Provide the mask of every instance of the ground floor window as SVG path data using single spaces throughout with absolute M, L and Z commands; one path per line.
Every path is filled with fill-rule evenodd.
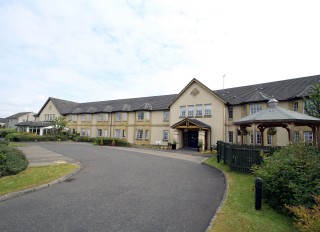
M 267 139 L 267 143 L 268 145 L 272 145 L 273 137 L 273 136 L 268 134 Z
M 81 134 L 79 135 L 84 136 L 86 135 L 86 131 L 83 127 L 81 130 Z
M 122 130 L 118 129 L 115 129 L 115 136 L 113 137 L 118 138 L 120 138 L 120 131 Z
M 164 130 L 163 133 L 163 139 L 164 141 L 168 141 L 169 139 L 169 131 L 168 130 Z
M 140 141 L 143 137 L 143 130 L 139 130 L 141 129 L 137 130 L 136 137 L 136 139 L 140 139 Z
M 300 138 L 300 135 L 298 131 L 295 131 L 294 134 L 294 142 L 299 142 Z
M 228 131 L 228 141 L 229 143 L 233 143 L 234 141 L 233 135 L 233 131 Z
M 122 137 L 125 138 L 126 138 L 126 130 L 123 130 L 122 133 Z
M 146 130 L 145 133 L 145 140 L 148 140 L 149 138 L 149 130 Z
M 100 137 L 102 136 L 102 129 L 98 129 L 97 132 L 97 136 Z
M 305 131 L 304 134 L 304 142 L 311 143 L 313 142 L 313 133 L 310 131 Z
M 108 130 L 104 129 L 103 135 L 105 136 L 103 137 L 108 137 Z
M 262 144 L 262 139 L 261 132 L 259 131 L 255 133 L 256 137 L 256 144 Z M 252 145 L 254 143 L 253 139 L 254 141 L 254 133 L 250 133 L 250 141 Z

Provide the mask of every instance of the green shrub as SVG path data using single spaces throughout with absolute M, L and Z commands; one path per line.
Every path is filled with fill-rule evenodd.
M 17 132 L 16 131 L 16 129 L 0 129 L 0 138 L 4 138 L 9 134 Z
M 314 199 L 316 203 L 312 208 L 307 208 L 303 206 L 287 206 L 287 207 L 295 216 L 295 227 L 301 232 L 319 232 L 320 230 L 320 196 L 314 196 Z
M 312 146 L 306 145 L 303 142 L 298 144 L 292 144 L 276 152 L 271 156 L 263 156 L 263 164 L 259 167 L 255 166 L 253 169 L 255 174 L 263 179 L 263 198 L 271 207 L 284 213 L 289 213 L 285 205 L 311 207 L 314 203 L 313 195 L 320 195 L 320 154 L 318 149 Z
M 74 138 L 73 136 L 73 141 L 80 142 L 88 142 L 93 143 L 95 140 L 95 138 L 86 136 L 75 136 Z
M 0 146 L 3 145 L 7 145 L 10 144 L 6 141 L 0 141 Z
M 112 142 L 114 141 L 115 142 L 115 146 L 124 146 L 122 147 L 130 146 L 130 142 L 129 144 L 125 139 L 113 138 L 106 138 L 99 137 L 95 138 L 95 139 L 94 143 L 97 144 L 101 145 L 101 140 L 103 145 L 112 146 Z
M 23 153 L 19 150 L 15 148 L 6 146 L 0 146 L 0 176 L 13 175 L 18 173 L 26 169 L 28 165 L 28 161 Z

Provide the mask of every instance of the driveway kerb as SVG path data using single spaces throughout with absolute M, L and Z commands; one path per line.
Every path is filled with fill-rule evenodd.
M 15 192 L 10 193 L 2 196 L 0 196 L 0 202 L 4 201 L 17 197 L 21 196 L 25 194 L 37 191 L 51 186 L 62 182 L 66 180 L 77 173 L 82 169 L 82 164 L 79 162 L 64 162 L 67 163 L 73 163 L 78 165 L 80 167 L 79 168 L 59 178 L 48 183 L 44 184 L 38 186 L 23 190 Z M 51 161 L 49 162 L 42 162 L 44 163 L 34 165 L 33 163 L 30 163 L 29 167 L 40 166 L 53 165 L 57 163 Z M 50 151 L 51 154 L 55 154 L 60 157 L 64 157 L 63 155 Z M 25 153 L 27 157 L 28 157 L 28 154 Z M 39 146 L 35 146 L 33 147 L 37 147 Z M 22 150 L 24 149 L 19 149 Z

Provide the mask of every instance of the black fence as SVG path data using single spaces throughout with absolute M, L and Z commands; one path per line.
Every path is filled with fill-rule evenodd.
M 281 147 L 276 147 L 253 145 L 243 145 L 227 143 L 218 140 L 217 145 L 217 152 L 219 157 L 218 160 L 222 159 L 221 160 L 231 168 L 231 170 L 242 172 L 250 173 L 253 165 L 255 164 L 259 165 L 262 161 L 261 152 L 262 151 L 267 154 L 272 154 Z

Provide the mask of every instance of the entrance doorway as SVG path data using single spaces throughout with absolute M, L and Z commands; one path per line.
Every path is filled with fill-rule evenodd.
M 183 134 L 183 147 L 196 148 L 198 147 L 198 130 L 187 130 L 189 131 L 184 131 Z

